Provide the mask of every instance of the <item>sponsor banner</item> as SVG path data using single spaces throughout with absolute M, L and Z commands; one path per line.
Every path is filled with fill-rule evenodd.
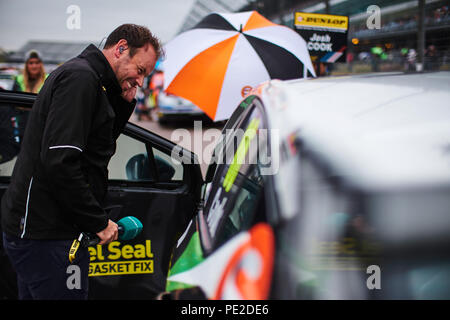
M 123 244 L 118 241 L 114 241 L 105 246 L 98 245 L 94 247 L 89 247 L 90 256 L 89 277 L 122 275 L 131 274 L 152 274 L 154 271 L 153 253 L 152 252 L 150 240 L 145 240 L 145 243 L 127 244 Z
M 296 29 L 304 29 L 327 30 L 339 32 L 347 32 L 348 28 L 348 16 L 342 16 L 323 14 L 310 13 L 296 12 L 295 15 L 294 26 L 295 24 Z
M 104 262 L 90 263 L 89 270 L 89 277 L 102 276 L 120 275 L 129 274 L 140 274 L 153 273 L 153 260 L 133 260 L 131 261 L 120 261 Z
M 347 46 L 348 16 L 342 16 L 296 12 L 294 23 L 296 31 L 300 34 L 307 43 L 307 47 L 313 62 L 322 62 L 326 63 L 345 62 L 345 57 Z

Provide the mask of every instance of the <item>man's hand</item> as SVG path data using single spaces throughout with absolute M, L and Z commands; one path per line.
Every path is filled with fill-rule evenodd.
M 103 230 L 97 233 L 97 235 L 100 239 L 101 240 L 99 244 L 102 245 L 118 239 L 118 225 L 114 222 L 111 220 L 108 221 L 108 226 Z
M 136 94 L 137 88 L 138 87 L 134 86 L 126 90 L 123 90 L 121 95 L 126 101 L 131 102 L 134 98 Z

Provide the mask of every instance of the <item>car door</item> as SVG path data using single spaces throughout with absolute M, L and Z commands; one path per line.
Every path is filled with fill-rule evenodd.
M 126 216 L 134 216 L 142 222 L 143 230 L 135 239 L 127 241 L 114 241 L 107 245 L 89 247 L 91 258 L 89 274 L 89 299 L 150 299 L 164 289 L 169 262 L 176 239 L 185 228 L 195 211 L 200 197 L 200 188 L 203 182 L 200 168 L 194 154 L 179 147 L 181 155 L 173 159 L 175 144 L 134 124 L 128 123 L 117 141 L 116 153 L 112 158 L 108 167 L 109 175 L 109 183 L 105 209 L 109 212 L 110 218 L 115 221 Z M 16 157 L 20 149 L 20 145 L 29 112 L 36 96 L 31 94 L 0 91 L 0 98 L 0 182 L 0 197 L 4 194 L 9 184 Z M 0 276 L 0 295 L 9 298 L 15 298 L 16 292 L 14 274 L 3 251 L 0 246 L 1 271 Z
M 267 223 L 265 204 L 265 178 L 261 171 L 267 164 L 267 146 L 268 134 L 266 120 L 260 102 L 253 96 L 243 102 L 226 126 L 223 132 L 223 143 L 216 148 L 213 156 L 217 162 L 208 168 L 207 179 L 208 183 L 205 188 L 204 203 L 194 222 L 190 224 L 184 235 L 178 242 L 173 266 L 170 271 L 167 291 L 179 290 L 177 296 L 189 297 L 188 292 L 197 295 L 199 286 L 207 298 L 229 298 L 233 299 L 244 298 L 256 299 L 267 298 L 273 262 L 273 231 Z M 258 252 L 257 257 L 261 272 L 250 282 L 240 280 L 242 286 L 230 288 L 236 281 L 235 276 L 245 269 L 240 262 L 251 260 L 253 252 Z M 229 295 L 230 292 L 239 292 L 239 295 Z M 184 290 L 181 295 L 179 289 Z M 246 292 L 246 288 L 252 292 Z

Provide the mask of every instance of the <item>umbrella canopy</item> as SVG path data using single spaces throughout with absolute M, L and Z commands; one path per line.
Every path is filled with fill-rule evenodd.
M 229 118 L 239 102 L 249 89 L 265 81 L 276 78 L 283 80 L 306 77 L 315 74 L 306 44 L 302 37 L 290 28 L 275 24 L 266 19 L 255 11 L 232 14 L 213 13 L 207 16 L 193 28 L 177 36 L 165 46 L 166 58 L 164 62 L 165 76 L 165 84 L 164 89 L 168 92 L 189 100 L 201 108 L 212 120 L 219 121 Z

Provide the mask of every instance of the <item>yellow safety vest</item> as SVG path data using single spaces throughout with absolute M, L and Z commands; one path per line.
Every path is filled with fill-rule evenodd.
M 16 77 L 16 81 L 18 84 L 20 88 L 20 91 L 26 92 L 26 87 L 23 74 L 21 74 Z M 37 91 L 39 92 L 41 89 L 44 83 L 45 82 L 42 82 Z M 45 80 L 48 76 L 48 75 L 47 73 L 45 76 Z

